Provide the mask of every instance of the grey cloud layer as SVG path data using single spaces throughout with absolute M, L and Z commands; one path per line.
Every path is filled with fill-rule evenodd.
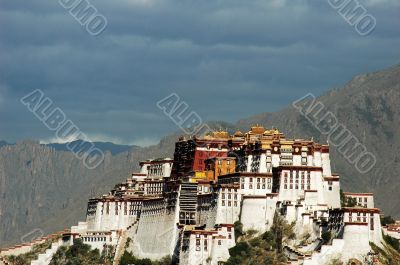
M 196 111 L 206 120 L 233 120 L 260 112 L 276 110 L 308 92 L 320 93 L 330 87 L 342 84 L 354 74 L 381 69 L 399 62 L 400 32 L 399 3 L 389 0 L 374 0 L 364 1 L 368 9 L 377 19 L 377 29 L 369 36 L 361 37 L 324 1 L 308 0 L 281 1 L 276 0 L 252 1 L 226 0 L 185 1 L 171 0 L 95 0 L 89 1 L 108 19 L 108 26 L 103 34 L 96 37 L 90 36 L 56 1 L 22 0 L 0 1 L 0 139 L 14 141 L 23 138 L 52 138 L 52 134 L 19 103 L 19 98 L 35 89 L 41 89 L 54 100 L 79 127 L 89 135 L 106 135 L 129 142 L 158 137 L 177 128 L 155 106 L 155 102 L 172 92 L 176 92 Z

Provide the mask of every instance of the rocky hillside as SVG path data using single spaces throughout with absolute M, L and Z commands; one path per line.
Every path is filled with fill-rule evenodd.
M 126 151 L 138 149 L 138 146 L 131 145 L 133 146 L 128 145 L 124 145 L 116 144 L 109 142 L 89 142 L 81 140 L 77 140 L 70 143 L 54 143 L 46 144 L 46 145 L 54 148 L 55 150 L 60 151 L 70 151 L 68 147 L 69 145 L 72 146 L 79 146 L 78 150 L 88 150 L 93 146 L 103 151 L 103 152 L 110 151 L 112 155 L 115 155 Z M 0 142 L 0 146 L 1 148 L 1 144 Z
M 115 184 L 128 177 L 130 173 L 137 168 L 137 162 L 144 159 L 171 156 L 178 133 L 162 139 L 158 145 L 145 148 L 136 148 L 114 155 L 107 151 L 104 163 L 94 170 L 89 170 L 70 152 L 56 150 L 33 141 L 24 141 L 11 146 L 6 145 L 0 148 L 0 246 L 16 243 L 20 243 L 22 236 L 35 229 L 41 229 L 46 233 L 64 229 L 84 219 L 87 199 L 92 195 L 106 192 Z M 334 171 L 341 174 L 343 189 L 354 191 L 372 191 L 376 193 L 377 203 L 385 213 L 400 217 L 400 156 L 396 150 L 400 148 L 399 126 L 400 116 L 398 105 L 400 101 L 400 65 L 380 72 L 357 76 L 342 88 L 333 89 L 316 99 L 323 103 L 326 110 L 332 111 L 340 122 L 354 134 L 377 158 L 377 163 L 371 171 L 365 174 L 359 173 L 353 165 L 349 163 L 337 149 L 331 148 L 331 159 Z M 326 136 L 320 135 L 319 131 L 293 107 L 290 106 L 276 113 L 265 113 L 241 120 L 237 124 L 213 123 L 214 127 L 246 129 L 255 123 L 277 127 L 288 135 L 298 138 L 315 138 L 326 142 Z

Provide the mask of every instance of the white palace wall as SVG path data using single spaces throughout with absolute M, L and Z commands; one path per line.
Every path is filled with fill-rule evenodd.
M 221 188 L 218 197 L 216 217 L 215 224 L 228 224 L 226 223 L 232 224 L 239 219 L 242 195 L 238 193 L 238 189 L 230 188 Z
M 262 233 L 270 229 L 273 223 L 273 218 L 275 213 L 277 200 L 277 196 L 273 195 L 268 196 L 244 196 L 243 198 L 241 215 L 240 216 L 240 221 L 243 225 L 244 230 L 254 229 Z
M 126 202 L 126 206 L 124 202 L 113 201 L 109 202 L 98 202 L 96 214 L 94 219 L 88 218 L 89 228 L 91 230 L 108 231 L 112 230 L 125 229 L 137 220 L 137 213 L 139 209 L 133 210 L 135 211 L 130 211 L 131 207 L 140 208 L 139 204 L 134 206 L 134 202 Z M 106 210 L 108 206 L 108 211 Z M 126 207 L 126 210 L 123 208 Z M 109 204 L 107 207 L 107 203 Z
M 323 245 L 319 253 L 314 253 L 310 259 L 306 259 L 303 265 L 320 265 L 329 264 L 333 258 L 338 258 L 343 262 L 347 262 L 350 258 L 355 258 L 359 260 L 364 260 L 365 257 L 370 250 L 368 235 L 369 231 L 367 225 L 359 225 L 353 224 L 351 225 L 345 225 L 344 230 L 343 239 L 333 239 L 332 244 L 330 245 Z
M 344 244 L 342 254 L 342 258 L 341 256 L 342 261 L 346 261 L 351 258 L 358 258 L 359 260 L 363 260 L 363 255 L 367 254 L 370 250 L 369 241 L 369 230 L 368 225 L 346 225 L 344 229 L 343 239 L 345 243 Z
M 178 239 L 178 229 L 177 224 L 179 221 L 179 207 L 177 206 L 171 211 L 167 210 L 166 203 L 162 200 L 158 200 L 153 203 L 146 203 L 143 205 L 142 212 L 137 228 L 136 234 L 133 239 L 132 249 L 134 254 L 140 258 L 148 258 L 156 260 L 160 259 L 166 256 L 172 256 Z

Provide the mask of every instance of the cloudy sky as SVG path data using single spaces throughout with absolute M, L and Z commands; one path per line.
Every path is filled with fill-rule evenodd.
M 333 87 L 342 85 L 356 74 L 378 70 L 400 63 L 400 5 L 398 0 L 358 0 L 376 20 L 376 29 L 366 36 L 359 35 L 353 26 L 349 25 L 326 0 L 130 0 L 87 0 L 107 21 L 107 26 L 101 34 L 93 36 L 56 0 L 0 0 L 0 139 L 12 142 L 27 138 L 51 141 L 55 136 L 20 102 L 20 98 L 38 88 L 48 97 L 91 139 L 143 145 L 154 143 L 162 136 L 178 129 L 156 106 L 156 102 L 174 92 L 205 120 L 220 120 L 233 121 L 258 113 L 278 110 L 308 92 L 319 94 Z M 66 3 L 84 0 L 62 0 Z

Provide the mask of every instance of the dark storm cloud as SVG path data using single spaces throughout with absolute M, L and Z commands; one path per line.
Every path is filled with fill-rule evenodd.
M 22 138 L 52 139 L 53 135 L 19 102 L 19 98 L 35 89 L 41 89 L 86 133 L 94 138 L 126 142 L 148 142 L 176 129 L 172 122 L 157 109 L 155 103 L 172 92 L 176 92 L 205 120 L 235 120 L 256 113 L 276 110 L 308 92 L 319 94 L 330 87 L 341 85 L 355 74 L 382 69 L 399 62 L 399 5 L 396 0 L 378 0 L 360 1 L 377 20 L 377 28 L 368 36 L 362 37 L 331 8 L 327 1 L 299 0 L 292 1 L 276 0 L 265 1 L 213 0 L 198 1 L 172 0 L 93 0 L 89 2 L 108 19 L 106 31 L 96 37 L 89 35 L 75 19 L 55 1 L 24 0 L 0 1 L 0 139 L 15 141 Z

